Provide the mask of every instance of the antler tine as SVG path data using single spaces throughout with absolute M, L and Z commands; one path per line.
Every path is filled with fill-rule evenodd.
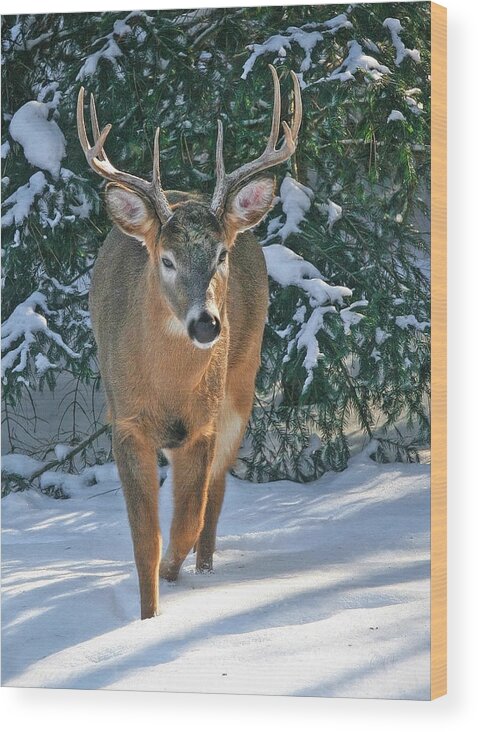
M 268 64 L 269 68 L 272 74 L 274 89 L 274 99 L 272 121 L 271 126 L 271 130 L 267 147 L 272 150 L 275 149 L 279 135 L 281 110 L 281 99 L 280 84 L 277 72 L 275 68 L 272 64 Z
M 222 145 L 222 124 L 218 126 L 218 137 L 216 149 L 216 184 L 211 203 L 211 209 L 217 216 L 222 213 L 229 193 L 241 183 L 257 173 L 286 161 L 295 152 L 298 134 L 300 127 L 302 115 L 302 107 L 299 82 L 296 75 L 292 72 L 292 76 L 294 88 L 294 113 L 291 128 L 286 122 L 282 123 L 284 138 L 282 145 L 277 150 L 276 147 L 280 126 L 281 101 L 279 80 L 275 68 L 270 64 L 274 88 L 274 98 L 271 130 L 267 144 L 261 155 L 253 161 L 245 164 L 229 174 L 224 173 Z
M 80 87 L 77 103 L 77 123 L 78 133 L 81 145 L 86 158 L 91 167 L 96 170 L 92 164 L 94 160 L 100 152 L 108 134 L 111 129 L 111 125 L 107 125 L 100 135 L 96 117 L 96 112 L 91 112 L 94 113 L 96 125 L 93 123 L 93 133 L 95 137 L 95 145 L 91 147 L 87 134 L 84 116 L 84 88 Z
M 97 143 L 100 137 L 100 131 L 97 117 L 95 100 L 92 92 L 90 95 L 90 114 L 91 124 L 93 135 L 93 139 L 95 144 Z M 107 160 L 106 154 L 103 148 L 99 152 L 99 156 L 100 160 Z
M 84 87 L 81 87 L 79 91 L 77 102 L 77 126 L 78 134 L 81 146 L 85 154 L 85 156 L 90 148 L 89 141 L 87 135 L 84 117 Z
M 218 118 L 218 127 L 216 147 L 216 179 L 222 181 L 225 176 L 225 171 L 223 153 L 223 126 L 222 121 Z
M 291 71 L 294 89 L 294 116 L 291 130 L 293 139 L 295 144 L 297 144 L 298 135 L 300 128 L 302 120 L 302 100 L 301 95 L 300 84 L 297 76 L 295 72 Z
M 159 142 L 160 132 L 160 128 L 158 127 L 155 132 L 154 142 L 153 157 L 152 189 L 155 206 L 161 221 L 164 223 L 171 217 L 173 213 L 170 207 L 161 185 L 160 168 L 160 146 Z
M 97 158 L 99 162 L 104 163 L 112 168 L 112 167 L 107 158 L 103 148 L 107 137 L 112 128 L 112 124 L 107 124 L 101 132 L 95 142 L 94 146 L 89 149 L 87 153 L 87 158 L 93 162 Z
M 95 172 L 110 181 L 122 184 L 134 191 L 148 198 L 152 203 L 161 222 L 165 223 L 172 215 L 172 211 L 161 187 L 159 171 L 159 127 L 156 132 L 154 144 L 153 173 L 153 179 L 152 183 L 131 174 L 116 169 L 110 162 L 104 151 L 104 144 L 108 135 L 112 128 L 111 124 L 107 124 L 101 132 L 99 130 L 95 102 L 92 94 L 90 101 L 90 110 L 91 122 L 94 139 L 94 146 L 90 144 L 86 129 L 84 117 L 84 88 L 81 87 L 78 95 L 77 108 L 77 124 L 79 140 L 88 163 Z
M 153 185 L 161 187 L 160 172 L 160 155 L 159 142 L 160 128 L 158 127 L 155 132 L 154 140 L 153 153 L 153 168 L 152 175 Z

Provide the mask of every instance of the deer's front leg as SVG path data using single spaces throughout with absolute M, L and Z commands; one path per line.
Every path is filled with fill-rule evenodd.
M 197 543 L 196 570 L 201 573 L 204 572 L 212 572 L 213 568 L 213 555 L 215 550 L 217 525 L 224 497 L 225 489 L 226 475 L 224 470 L 220 475 L 211 477 L 208 490 L 208 496 L 203 527 Z
M 120 477 L 122 482 L 132 536 L 135 559 L 139 581 L 141 604 L 141 620 L 158 614 L 159 594 L 159 569 L 161 549 L 161 539 L 158 512 L 158 500 L 159 484 L 157 474 L 157 452 L 152 442 L 139 436 L 128 436 L 122 439 L 113 429 L 113 450 Z
M 182 563 L 196 542 L 203 526 L 207 496 L 209 476 L 213 455 L 214 445 L 213 438 L 203 437 L 189 446 L 175 450 L 172 455 L 173 484 L 174 498 L 174 514 L 170 534 L 170 541 L 167 552 L 161 562 L 160 571 L 160 576 L 170 581 L 176 581 Z

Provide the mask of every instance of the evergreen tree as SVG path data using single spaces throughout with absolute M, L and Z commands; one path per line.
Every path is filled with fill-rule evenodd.
M 261 152 L 268 129 L 272 93 L 269 62 L 281 70 L 284 119 L 289 113 L 290 68 L 300 73 L 304 111 L 298 151 L 292 162 L 277 171 L 277 205 L 257 232 L 264 246 L 271 284 L 271 300 L 254 411 L 240 473 L 257 480 L 291 477 L 306 481 L 329 469 L 344 469 L 349 454 L 351 429 L 355 426 L 372 445 L 377 459 L 413 459 L 429 437 L 428 403 L 430 366 L 429 337 L 428 211 L 430 91 L 430 3 L 308 6 L 4 17 L 2 29 L 3 69 L 2 205 L 3 249 L 3 406 L 10 451 L 22 450 L 19 425 L 25 399 L 35 403 L 37 391 L 54 388 L 59 377 L 71 379 L 70 429 L 63 441 L 80 447 L 85 461 L 99 460 L 92 438 L 104 428 L 94 414 L 85 433 L 77 430 L 71 411 L 86 408 L 78 394 L 100 387 L 87 309 L 89 273 L 109 226 L 101 200 L 102 182 L 88 170 L 76 135 L 75 106 L 80 85 L 95 94 L 100 122 L 113 124 L 106 148 L 117 167 L 144 176 L 150 175 L 154 128 L 160 123 L 162 172 L 165 187 L 213 192 L 216 118 L 224 122 L 226 167 L 232 169 Z M 53 425 L 51 439 L 37 454 L 44 459 L 59 439 Z

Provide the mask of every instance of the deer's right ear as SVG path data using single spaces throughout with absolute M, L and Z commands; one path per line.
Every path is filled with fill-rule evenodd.
M 151 240 L 151 236 L 156 233 L 159 227 L 159 221 L 149 201 L 127 187 L 114 183 L 109 183 L 106 188 L 106 203 L 108 215 L 117 226 L 128 235 L 146 243 Z

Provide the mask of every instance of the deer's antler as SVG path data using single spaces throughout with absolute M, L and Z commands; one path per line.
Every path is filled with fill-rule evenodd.
M 217 216 L 222 214 L 229 193 L 247 179 L 259 172 L 277 165 L 289 159 L 295 151 L 302 118 L 302 104 L 299 81 L 295 73 L 291 71 L 294 89 L 294 113 L 290 128 L 286 122 L 282 122 L 284 139 L 280 147 L 276 149 L 280 129 L 281 97 L 279 80 L 275 67 L 269 65 L 273 77 L 274 93 L 274 99 L 271 129 L 267 144 L 263 152 L 257 159 L 245 164 L 229 174 L 225 173 L 223 154 L 223 129 L 222 122 L 218 119 L 218 131 L 216 149 L 216 184 L 211 203 L 211 209 Z
M 107 137 L 112 128 L 112 124 L 107 124 L 100 133 L 93 94 L 90 95 L 90 112 L 94 143 L 92 147 L 89 141 L 84 120 L 84 90 L 82 86 L 78 94 L 77 109 L 77 124 L 79 139 L 88 164 L 94 171 L 109 181 L 116 182 L 124 185 L 128 188 L 146 197 L 153 205 L 160 220 L 163 224 L 171 217 L 173 213 L 161 185 L 160 173 L 159 128 L 156 129 L 154 140 L 153 167 L 152 183 L 131 174 L 116 169 L 109 160 L 104 150 L 104 145 Z

